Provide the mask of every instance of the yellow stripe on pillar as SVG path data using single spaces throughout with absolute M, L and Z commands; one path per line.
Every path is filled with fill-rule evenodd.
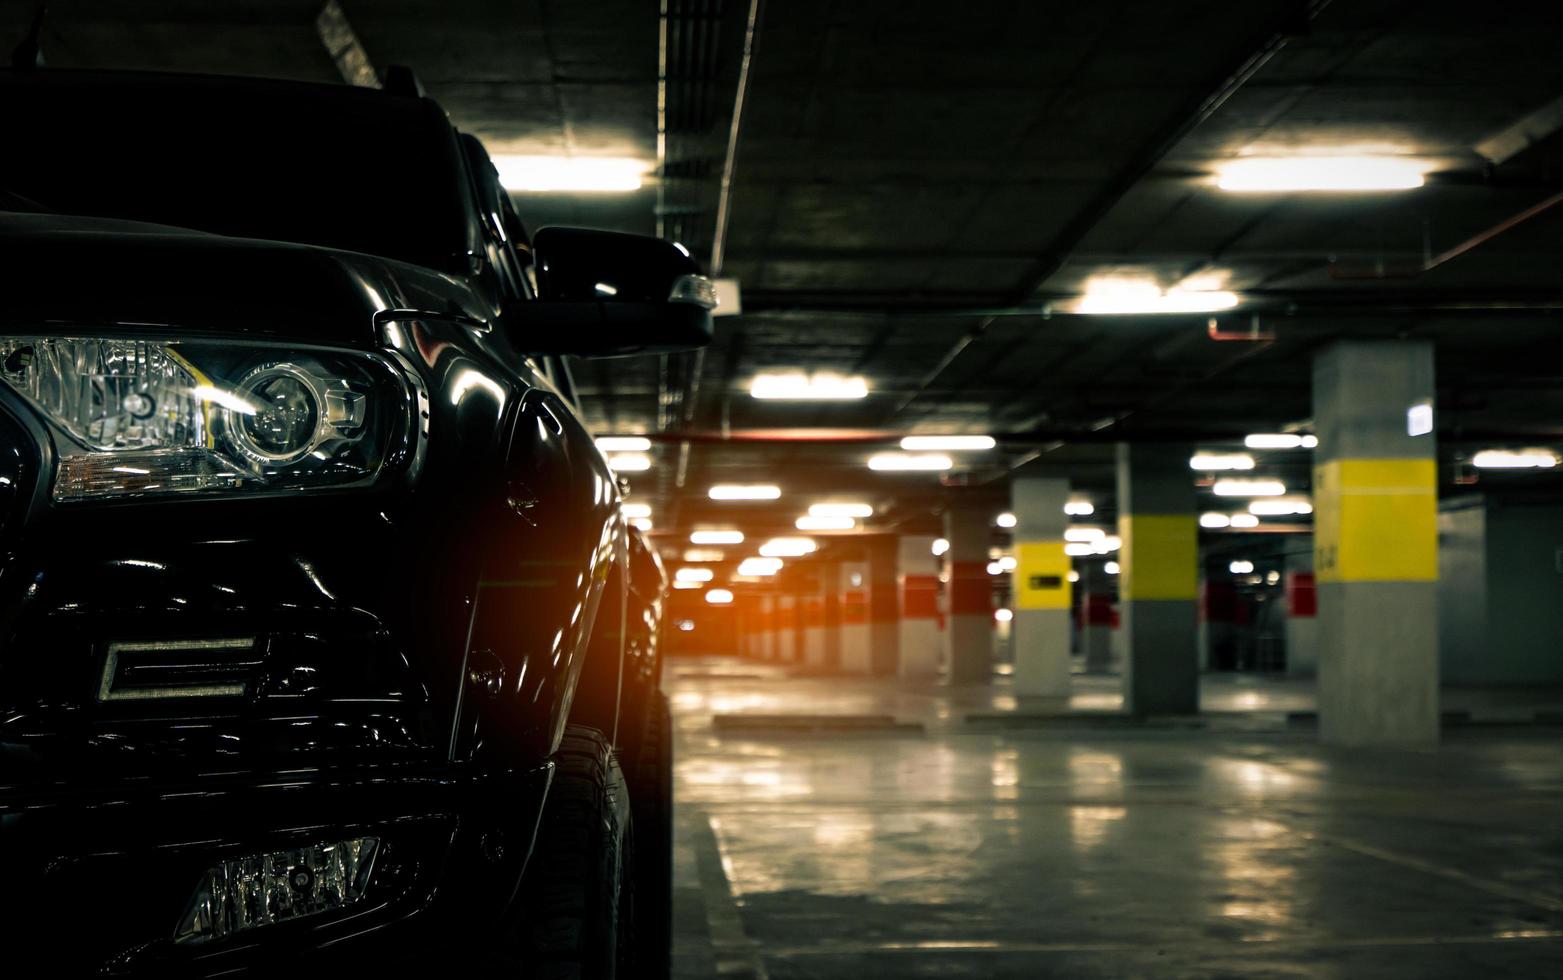
M 1016 546 L 1017 566 L 1014 573 L 1014 590 L 1016 598 L 1016 608 L 1034 610 L 1069 609 L 1071 605 L 1072 587 L 1068 577 L 1071 567 L 1071 560 L 1065 552 L 1065 541 L 1020 541 Z
M 1197 526 L 1195 516 L 1190 513 L 1171 515 L 1138 514 L 1120 516 L 1121 555 L 1120 594 L 1124 600 L 1193 600 L 1198 595 Z
M 1314 482 L 1316 574 L 1319 582 L 1436 581 L 1438 576 L 1436 462 L 1431 459 L 1341 459 L 1316 466 Z

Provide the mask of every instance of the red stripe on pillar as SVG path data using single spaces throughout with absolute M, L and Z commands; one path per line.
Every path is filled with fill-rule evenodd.
M 938 617 L 939 579 L 934 575 L 913 575 L 909 574 L 902 577 L 902 602 L 901 617 L 907 619 L 933 619 Z
M 950 597 L 949 610 L 951 615 L 992 615 L 992 580 L 987 571 L 987 561 L 953 561 L 951 565 Z
M 862 590 L 848 590 L 842 594 L 842 623 L 847 624 L 862 624 L 868 621 L 867 597 Z
M 1081 606 L 1081 626 L 1112 626 L 1114 613 L 1111 595 L 1107 594 L 1086 594 L 1083 598 Z
M 823 623 L 823 601 L 818 598 L 809 598 L 804 600 L 803 607 L 803 622 L 805 627 L 820 627 Z
M 1286 593 L 1289 616 L 1299 618 L 1312 618 L 1317 616 L 1317 591 L 1315 574 L 1311 572 L 1288 572 L 1286 578 Z

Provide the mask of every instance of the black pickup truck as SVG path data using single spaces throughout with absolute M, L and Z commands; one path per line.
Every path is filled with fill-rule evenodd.
M 39 70 L 0 72 L 0 705 L 0 971 L 8 975 L 328 975 L 360 969 L 545 977 L 659 976 L 668 973 L 669 731 L 656 658 L 664 572 L 621 514 L 621 487 L 573 407 L 565 358 L 670 352 L 709 342 L 714 292 L 683 249 L 656 238 L 522 224 L 483 149 L 401 72 L 384 91 L 248 79 Z

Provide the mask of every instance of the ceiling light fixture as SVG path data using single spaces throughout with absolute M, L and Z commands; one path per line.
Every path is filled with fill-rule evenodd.
M 1300 156 L 1249 157 L 1222 162 L 1216 166 L 1218 188 L 1229 192 L 1260 193 L 1315 192 L 1360 192 L 1406 190 L 1423 187 L 1429 166 L 1424 162 L 1413 158 L 1377 155 Z
M 1281 481 L 1270 479 L 1222 479 L 1215 482 L 1212 489 L 1217 496 L 1280 496 L 1286 493 L 1286 487 Z
M 738 566 L 737 573 L 744 576 L 761 577 L 775 575 L 784 564 L 780 558 L 751 557 L 743 560 Z
M 800 557 L 812 553 L 817 550 L 817 544 L 812 539 L 805 537 L 778 537 L 768 541 L 760 547 L 759 552 L 762 557 L 775 558 Z
M 950 546 L 948 540 L 943 538 L 937 538 L 932 542 L 931 549 L 931 554 L 936 557 L 944 555 L 948 551 Z
M 1198 313 L 1218 312 L 1236 307 L 1240 301 L 1237 293 L 1227 290 L 1195 290 L 1180 285 L 1165 290 L 1149 277 L 1095 276 L 1084 281 L 1082 293 L 1074 304 L 1074 312 L 1086 315 L 1124 315 Z
M 1083 543 L 1065 543 L 1064 548 L 1065 554 L 1072 557 L 1080 557 L 1089 556 L 1095 553 L 1094 549 L 1091 544 Z
M 1116 575 L 1120 573 L 1121 569 L 1119 562 L 1115 561 L 1108 561 L 1103 566 L 1104 572 L 1109 575 Z
M 1273 516 L 1306 515 L 1313 513 L 1313 506 L 1308 500 L 1300 498 L 1287 498 L 1273 499 L 1257 500 L 1249 504 L 1249 513 L 1256 516 Z
M 704 583 L 688 580 L 675 580 L 672 588 L 681 590 L 696 589 L 702 588 Z
M 718 588 L 707 591 L 705 595 L 705 599 L 709 604 L 718 605 L 727 605 L 732 603 L 734 599 L 734 595 L 731 590 Z
M 1073 542 L 1093 542 L 1106 537 L 1106 533 L 1102 528 L 1081 527 L 1065 529 L 1063 540 Z
M 1245 436 L 1245 447 L 1252 449 L 1282 449 L 1315 448 L 1318 443 L 1317 437 L 1312 435 L 1289 433 L 1262 433 Z
M 870 504 L 861 502 L 823 502 L 811 505 L 808 510 L 809 516 L 820 517 L 846 517 L 862 519 L 872 517 L 875 509 Z
M 948 455 L 935 454 L 881 453 L 869 458 L 868 465 L 871 470 L 886 472 L 942 471 L 951 469 L 953 462 Z
M 805 515 L 796 519 L 795 524 L 796 529 L 806 531 L 844 531 L 856 529 L 857 521 L 850 517 L 844 517 Z
M 683 567 L 676 570 L 675 575 L 675 581 L 710 582 L 714 577 L 714 570 L 704 567 Z
M 710 487 L 708 494 L 710 499 L 721 501 L 762 501 L 780 499 L 781 489 L 774 485 L 757 485 L 723 484 Z
M 1485 469 L 1498 469 L 1551 468 L 1558 466 L 1559 457 L 1556 453 L 1542 449 L 1509 450 L 1493 449 L 1476 452 L 1471 460 L 1473 466 Z
M 505 190 L 527 193 L 607 193 L 636 191 L 643 186 L 645 176 L 651 168 L 647 162 L 638 159 L 617 157 L 579 157 L 499 154 L 491 157 Z
M 649 518 L 634 518 L 630 520 L 630 524 L 637 529 L 643 532 L 650 532 L 653 528 L 653 521 Z
M 621 507 L 621 511 L 625 517 L 630 519 L 637 518 L 649 518 L 652 513 L 652 509 L 650 505 L 645 503 L 624 503 Z
M 595 439 L 596 448 L 605 453 L 618 452 L 645 452 L 650 450 L 652 446 L 651 439 L 641 436 L 607 436 Z
M 682 556 L 683 561 L 696 563 L 707 562 L 722 562 L 725 558 L 725 554 L 721 549 L 701 548 L 685 549 Z
M 1230 527 L 1240 529 L 1257 527 L 1260 523 L 1258 517 L 1252 514 L 1242 513 L 1238 513 L 1230 515 Z
M 810 374 L 798 373 L 760 374 L 750 383 L 750 394 L 753 398 L 767 400 L 853 400 L 865 398 L 869 390 L 866 381 L 862 376 L 845 376 L 827 373 Z
M 1199 520 L 1199 526 L 1209 529 L 1219 529 L 1231 527 L 1231 518 L 1226 514 L 1215 512 L 1208 512 L 1200 515 Z
M 1255 468 L 1255 461 L 1252 456 L 1245 454 L 1223 454 L 1202 453 L 1192 456 L 1189 462 L 1190 468 L 1197 471 L 1211 472 L 1216 471 L 1249 470 Z
M 1229 571 L 1233 574 L 1248 574 L 1254 572 L 1254 566 L 1251 561 L 1243 560 L 1234 560 L 1229 565 Z
M 1065 504 L 1063 509 L 1065 514 L 1071 516 L 1088 516 L 1093 514 L 1095 510 L 1093 502 L 1083 500 L 1071 500 Z
M 996 526 L 1003 528 L 1013 528 L 1017 526 L 1018 521 L 1015 514 L 1009 512 L 999 513 L 995 519 Z
M 652 465 L 652 460 L 650 456 L 639 453 L 618 453 L 608 457 L 607 461 L 610 468 L 616 473 L 635 472 L 642 472 L 650 469 Z
M 994 437 L 987 435 L 947 435 L 943 436 L 908 436 L 900 439 L 900 448 L 909 451 L 977 451 L 993 449 L 996 445 Z
M 703 545 L 726 545 L 741 544 L 744 540 L 744 535 L 741 531 L 734 529 L 709 529 L 705 530 L 696 530 L 691 533 L 689 538 L 690 544 Z

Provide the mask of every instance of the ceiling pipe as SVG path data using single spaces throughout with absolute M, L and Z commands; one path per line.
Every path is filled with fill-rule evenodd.
M 1521 211 L 1504 219 L 1437 255 L 1426 258 L 1421 264 L 1412 266 L 1386 266 L 1381 264 L 1371 267 L 1348 266 L 1332 262 L 1329 266 L 1330 277 L 1337 280 L 1374 280 L 1415 278 L 1471 251 L 1541 214 L 1546 212 L 1563 202 L 1563 191 L 1559 191 Z

